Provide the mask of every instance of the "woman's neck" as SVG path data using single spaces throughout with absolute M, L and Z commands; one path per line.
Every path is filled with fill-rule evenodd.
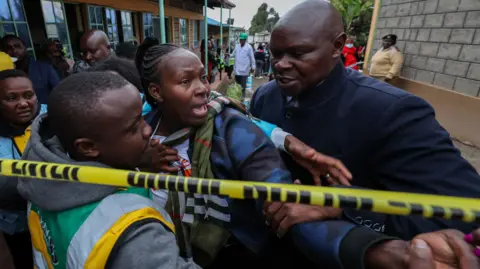
M 170 135 L 183 128 L 183 127 L 178 124 L 172 122 L 168 122 L 163 116 L 163 120 L 160 121 L 160 124 L 155 134 L 156 135 L 158 135 L 166 137 Z

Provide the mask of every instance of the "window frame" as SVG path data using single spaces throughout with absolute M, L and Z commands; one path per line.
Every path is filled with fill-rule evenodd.
M 178 18 L 179 22 L 179 38 L 180 46 L 184 48 L 188 49 L 189 46 L 188 41 L 189 41 L 188 34 L 188 20 L 185 18 Z M 185 37 L 185 42 L 183 39 L 184 35 Z M 183 30 L 185 30 L 185 33 L 183 33 Z M 183 26 L 182 23 L 182 22 L 184 22 Z
M 158 16 L 155 16 L 151 13 L 144 12 L 143 14 L 142 12 L 142 26 L 143 30 L 144 38 L 151 36 L 158 38 L 158 37 L 155 36 L 153 24 L 153 20 L 154 18 L 158 18 Z M 146 17 L 150 17 L 150 21 L 151 23 L 149 25 L 146 19 Z
M 133 24 L 133 15 L 131 11 L 125 10 L 120 10 L 120 15 L 122 31 L 122 42 L 134 42 L 135 40 Z M 125 39 L 125 29 L 130 30 L 131 35 L 131 39 Z M 124 14 L 128 14 L 130 23 L 129 24 L 125 23 L 123 23 L 127 21 L 126 18 L 127 18 L 126 16 L 124 21 Z
M 61 42 L 63 47 L 67 49 L 66 57 L 72 59 L 73 59 L 73 51 L 71 46 L 71 42 L 69 34 L 68 24 L 65 10 L 63 1 L 59 0 L 40 0 L 46 33 L 48 38 L 57 39 Z M 53 22 L 48 22 L 46 17 L 46 13 L 43 4 L 48 2 L 51 6 L 53 12 L 54 20 Z M 54 3 L 60 4 L 63 20 L 63 22 L 57 20 L 56 12 L 54 7 Z M 65 44 L 59 34 L 59 25 L 64 25 L 67 42 Z M 56 27 L 56 35 L 52 35 L 48 33 L 48 26 L 52 26 Z
M 88 28 L 91 29 L 96 29 L 101 30 L 105 32 L 105 23 L 106 25 L 105 16 L 105 7 L 96 5 L 87 5 Z M 100 9 L 101 19 L 102 20 L 100 24 L 97 20 L 97 18 L 96 9 Z M 92 14 L 94 18 L 94 22 L 92 24 L 91 18 L 92 20 Z M 94 10 L 93 14 L 90 13 L 91 9 L 93 9 Z
M 110 42 L 110 44 L 114 49 L 116 46 L 120 41 L 120 39 L 118 33 L 118 22 L 117 13 L 115 9 L 106 7 L 104 9 L 106 30 L 108 30 L 104 33 L 106 33 Z M 115 20 L 110 23 L 108 22 L 109 16 Z M 113 30 L 116 28 L 116 31 Z
M 17 25 L 25 25 L 27 29 L 28 34 L 29 42 L 26 42 L 26 41 L 22 39 L 26 44 L 27 53 L 31 56 L 36 59 L 36 55 L 35 50 L 33 46 L 33 41 L 31 36 L 30 27 L 29 29 L 27 14 L 26 14 L 24 6 L 23 1 L 20 0 L 21 6 L 21 10 L 23 13 L 24 20 L 22 21 L 18 20 L 18 21 L 14 18 L 11 6 L 11 1 L 16 1 L 14 0 L 5 0 L 7 4 L 8 12 L 11 20 L 5 20 L 7 21 L 0 20 L 0 30 L 1 28 L 3 34 L 5 35 L 12 34 L 17 36 L 21 38 Z M 14 32 L 6 32 L 4 27 L 2 26 L 6 25 L 10 25 L 8 24 L 13 25 L 13 28 Z

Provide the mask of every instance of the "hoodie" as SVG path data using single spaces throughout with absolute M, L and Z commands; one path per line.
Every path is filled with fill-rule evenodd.
M 180 257 L 174 234 L 167 230 L 159 223 L 146 223 L 135 229 L 126 231 L 125 239 L 120 244 L 115 256 L 109 258 L 109 263 L 114 269 L 148 268 L 164 269 L 179 268 L 183 269 L 194 268 L 201 268 L 190 261 L 186 261 Z M 21 195 L 41 209 L 51 211 L 62 211 L 99 201 L 117 191 L 116 187 L 66 182 L 61 182 L 31 179 L 19 179 L 18 188 Z M 97 162 L 77 162 L 71 159 L 60 143 L 57 137 L 52 135 L 49 129 L 47 115 L 42 115 L 37 118 L 32 125 L 31 138 L 23 157 L 26 160 L 101 167 L 109 167 Z M 162 208 L 156 208 L 167 220 L 171 220 L 167 214 Z

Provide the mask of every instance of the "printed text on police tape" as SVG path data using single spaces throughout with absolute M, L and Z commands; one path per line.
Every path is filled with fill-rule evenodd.
M 270 201 L 276 201 L 308 204 L 341 208 L 350 208 L 388 214 L 405 215 L 420 215 L 426 217 L 437 217 L 447 219 L 456 219 L 468 222 L 480 223 L 480 199 L 442 196 L 354 189 L 277 184 L 254 182 L 247 182 L 228 180 L 218 180 L 129 171 L 95 167 L 2 159 L 0 163 L 0 174 L 7 176 L 18 176 L 31 178 L 109 185 L 121 187 L 135 187 L 161 189 L 186 192 L 226 196 L 236 199 L 262 199 Z

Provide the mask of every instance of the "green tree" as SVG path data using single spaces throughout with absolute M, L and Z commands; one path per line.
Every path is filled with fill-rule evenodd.
M 371 18 L 373 14 L 373 9 L 374 3 L 369 0 L 330 0 L 331 4 L 339 11 L 343 18 L 347 35 L 349 35 L 357 37 L 357 41 L 363 42 L 367 39 L 370 26 Z
M 249 29 L 249 33 L 252 35 L 263 31 L 267 31 L 271 32 L 271 31 L 280 18 L 278 12 L 277 13 L 273 7 L 272 8 L 271 6 L 269 10 L 268 4 L 264 3 L 262 3 L 258 9 L 256 14 L 253 17 L 251 21 L 251 25 Z

